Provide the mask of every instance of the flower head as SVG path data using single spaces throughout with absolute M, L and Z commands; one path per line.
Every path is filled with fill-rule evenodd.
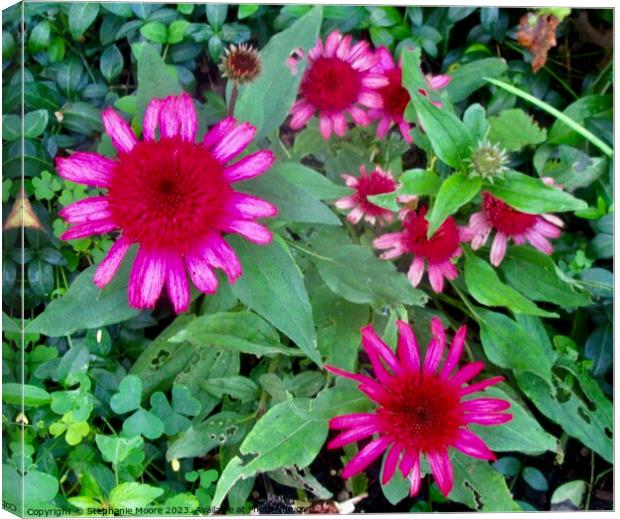
M 435 292 L 442 292 L 444 285 L 444 277 L 453 280 L 458 276 L 458 272 L 452 260 L 461 256 L 462 250 L 460 243 L 466 239 L 465 230 L 458 227 L 453 217 L 448 217 L 430 238 L 427 238 L 428 224 L 426 217 L 427 209 L 423 207 L 415 211 L 406 211 L 402 223 L 402 231 L 384 234 L 373 241 L 374 248 L 387 251 L 381 254 L 381 258 L 387 260 L 395 258 L 405 254 L 413 254 L 413 260 L 407 274 L 408 278 L 413 286 L 417 287 L 421 280 L 427 264 L 430 284 Z
M 347 186 L 353 189 L 353 193 L 336 201 L 335 206 L 340 209 L 352 209 L 346 218 L 352 223 L 357 224 L 362 218 L 373 226 L 377 221 L 380 224 L 392 222 L 392 212 L 373 203 L 368 200 L 368 196 L 371 195 L 390 193 L 397 189 L 397 184 L 390 171 L 384 171 L 378 166 L 369 174 L 364 166 L 360 166 L 360 176 L 356 177 L 349 175 L 343 175 Z
M 231 80 L 241 84 L 251 82 L 260 74 L 262 67 L 259 54 L 252 46 L 244 44 L 237 45 L 232 45 L 226 49 L 222 57 L 219 67 L 222 72 L 222 76 L 229 78 Z
M 223 269 L 232 284 L 241 274 L 241 265 L 234 251 L 223 238 L 223 233 L 236 233 L 259 245 L 271 242 L 271 231 L 253 220 L 276 215 L 277 208 L 264 200 L 235 191 L 231 184 L 264 173 L 274 162 L 273 152 L 265 150 L 255 152 L 234 163 L 228 163 L 240 154 L 253 139 L 256 129 L 248 123 L 239 123 L 228 117 L 212 127 L 201 142 L 195 143 L 198 126 L 197 116 L 192 99 L 186 94 L 150 101 L 143 120 L 143 140 L 139 142 L 127 123 L 112 109 L 105 109 L 102 116 L 105 129 L 119 153 L 115 160 L 89 152 L 75 152 L 70 157 L 57 159 L 57 169 L 64 179 L 105 189 L 106 194 L 81 200 L 63 208 L 59 214 L 74 226 L 60 237 L 66 241 L 119 230 L 121 234 L 95 272 L 94 283 L 103 288 L 114 277 L 128 249 L 134 244 L 140 246 L 129 277 L 128 297 L 130 305 L 137 308 L 153 308 L 165 284 L 169 297 L 177 312 L 186 311 L 190 298 L 186 269 L 198 290 L 210 294 L 217 290 L 218 281 L 213 268 Z M 156 141 L 156 128 L 160 137 Z
M 508 156 L 505 150 L 501 148 L 498 144 L 492 144 L 488 141 L 482 140 L 473 151 L 468 161 L 470 168 L 470 176 L 477 176 L 492 183 L 494 178 L 499 177 L 507 170 Z
M 396 64 L 389 50 L 383 46 L 376 50 L 377 64 L 372 70 L 372 72 L 385 75 L 389 83 L 377 90 L 382 99 L 382 107 L 374 107 L 369 111 L 369 115 L 372 120 L 380 119 L 377 128 L 377 138 L 383 139 L 393 124 L 398 126 L 405 141 L 409 143 L 413 142 L 410 132 L 412 127 L 404 118 L 404 112 L 410 100 L 409 93 L 402 84 L 402 63 Z M 451 77 L 446 75 L 428 76 L 426 78 L 429 89 L 434 91 L 445 87 L 451 82 Z M 428 95 L 427 91 L 421 89 L 420 94 Z M 440 102 L 435 102 L 436 105 L 441 106 Z
M 472 249 L 477 250 L 486 243 L 493 229 L 497 230 L 490 252 L 490 260 L 493 266 L 499 266 L 505 255 L 508 243 L 511 238 L 518 245 L 522 245 L 527 242 L 542 252 L 549 255 L 553 252 L 553 247 L 547 238 L 557 238 L 561 235 L 562 220 L 553 214 L 543 214 L 539 215 L 526 213 L 517 210 L 485 191 L 483 197 L 482 210 L 471 215 L 469 223 L 468 231 Z
M 293 106 L 291 110 L 292 118 L 290 124 L 291 128 L 296 129 L 302 128 L 317 111 L 319 114 L 321 135 L 327 140 L 332 132 L 341 137 L 345 135 L 347 128 L 346 112 L 348 112 L 355 123 L 364 126 L 370 123 L 368 115 L 359 105 L 377 108 L 381 107 L 381 97 L 375 89 L 387 85 L 387 80 L 383 75 L 369 71 L 376 64 L 376 59 L 365 40 L 353 45 L 351 35 L 343 36 L 339 31 L 332 31 L 324 43 L 319 38 L 315 47 L 308 52 L 308 64 L 301 81 L 300 88 L 301 97 Z M 289 58 L 287 64 L 293 73 L 296 69 L 295 58 Z M 302 52 L 296 51 L 297 55 L 302 56 Z
M 470 456 L 491 461 L 496 458 L 481 438 L 467 428 L 468 424 L 497 425 L 511 421 L 512 415 L 503 413 L 511 405 L 506 400 L 486 397 L 471 398 L 474 394 L 502 381 L 503 377 L 495 377 L 475 383 L 470 381 L 484 369 L 483 362 L 472 362 L 455 371 L 463 350 L 467 331 L 464 325 L 456 332 L 446 358 L 440 368 L 446 346 L 445 331 L 439 319 L 433 318 L 431 324 L 432 339 L 422 360 L 412 328 L 404 321 L 397 321 L 399 336 L 396 354 L 383 342 L 370 325 L 362 329 L 362 342 L 372 366 L 375 377 L 352 373 L 330 366 L 325 367 L 334 374 L 357 381 L 359 389 L 378 405 L 374 412 L 343 415 L 330 419 L 330 428 L 343 431 L 329 442 L 328 447 L 333 449 L 374 436 L 344 467 L 341 477 L 349 478 L 362 471 L 378 457 L 387 451 L 381 482 L 386 485 L 399 467 L 403 477 L 410 479 L 410 495 L 418 494 L 421 482 L 420 459 L 425 455 L 441 492 L 447 496 L 453 485 L 453 472 L 448 450 L 454 448 Z

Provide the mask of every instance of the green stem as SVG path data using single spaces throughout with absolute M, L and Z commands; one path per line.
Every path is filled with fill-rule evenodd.
M 234 81 L 229 102 L 228 111 L 228 115 L 229 117 L 233 117 L 238 96 L 238 84 Z
M 508 83 L 496 79 L 485 77 L 484 79 L 498 87 L 503 89 L 527 101 L 552 115 L 578 133 L 609 157 L 613 157 L 613 149 L 596 136 L 591 132 L 568 116 L 550 105 L 539 99 Z

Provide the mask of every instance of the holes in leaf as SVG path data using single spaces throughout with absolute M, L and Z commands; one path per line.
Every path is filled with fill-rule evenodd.
M 168 361 L 171 356 L 170 352 L 162 348 L 158 353 L 156 357 L 151 360 L 151 367 L 155 369 L 159 369 Z
M 613 434 L 611 430 L 607 427 L 605 427 L 604 431 L 606 435 L 609 439 L 613 439 Z
M 577 412 L 577 413 L 586 423 L 591 424 L 591 418 L 588 412 L 582 407 L 578 407 Z
M 474 500 L 476 504 L 476 508 L 477 510 L 481 510 L 483 506 L 483 501 L 481 496 L 474 486 L 467 480 L 464 480 L 464 486 L 472 493 Z

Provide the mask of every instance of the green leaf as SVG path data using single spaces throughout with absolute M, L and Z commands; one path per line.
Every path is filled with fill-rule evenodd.
M 93 2 L 77 2 L 70 5 L 68 14 L 69 30 L 74 40 L 78 40 L 94 22 L 97 17 L 99 10 L 99 3 Z
M 247 418 L 232 412 L 221 412 L 210 417 L 204 422 L 197 424 L 193 424 L 185 431 L 181 432 L 175 440 L 171 442 L 166 453 L 166 460 L 179 459 L 190 457 L 201 457 L 214 448 L 224 445 L 237 443 L 244 437 L 250 424 Z
M 30 34 L 28 42 L 28 50 L 33 54 L 46 49 L 49 45 L 51 41 L 51 25 L 48 20 L 44 20 L 35 25 Z
M 555 489 L 551 497 L 551 505 L 560 505 L 568 501 L 571 505 L 577 509 L 581 506 L 587 487 L 587 483 L 582 480 L 574 480 L 561 485 Z
M 90 354 L 88 348 L 82 344 L 71 348 L 64 354 L 57 366 L 54 379 L 62 382 L 67 386 L 71 386 L 79 380 L 79 375 L 87 372 L 89 365 Z
M 239 449 L 239 456 L 234 457 L 226 466 L 219 479 L 213 501 L 213 506 L 220 506 L 228 492 L 237 481 L 248 478 L 258 473 L 293 466 L 303 468 L 309 465 L 320 451 L 327 436 L 327 420 L 317 420 L 312 413 L 311 401 L 306 399 L 297 399 L 288 401 L 275 405 L 260 419 L 244 440 Z
M 370 21 L 371 25 L 378 27 L 390 27 L 402 22 L 402 16 L 399 10 L 395 7 L 371 7 Z
M 122 54 L 117 46 L 114 44 L 105 49 L 100 58 L 100 70 L 108 82 L 110 82 L 119 76 L 123 69 L 124 65 L 124 59 Z
M 320 200 L 333 200 L 347 195 L 351 193 L 350 189 L 344 186 L 336 184 L 317 171 L 297 162 L 284 162 L 278 161 L 270 170 L 272 174 L 277 174 L 310 194 Z
M 590 301 L 587 295 L 576 291 L 569 283 L 558 276 L 557 268 L 550 257 L 530 247 L 515 247 L 509 248 L 506 256 L 502 262 L 501 268 L 509 284 L 533 300 L 553 303 L 567 309 L 588 305 Z
M 485 80 L 517 96 L 522 98 L 547 112 L 555 117 L 589 141 L 610 158 L 613 154 L 613 149 L 581 125 L 577 123 L 570 117 L 550 105 L 514 86 L 499 80 L 486 77 Z
M 598 382 L 585 372 L 577 367 L 573 361 L 560 358 L 556 363 L 555 373 L 551 382 L 547 382 L 532 372 L 524 372 L 516 376 L 519 387 L 525 394 L 547 418 L 559 424 L 564 432 L 580 441 L 611 463 L 613 457 L 613 411 L 611 402 L 606 398 L 599 386 Z
M 541 492 L 545 492 L 549 489 L 548 483 L 545 477 L 541 471 L 531 466 L 528 466 L 523 469 L 522 473 L 523 477 L 527 484 L 535 490 Z
M 91 135 L 94 133 L 100 133 L 103 129 L 100 110 L 92 104 L 80 101 L 66 103 L 63 107 L 62 111 L 63 117 L 61 123 L 62 127 L 73 132 L 85 135 Z
M 242 19 L 250 17 L 253 14 L 259 9 L 260 5 L 256 4 L 242 4 L 238 6 L 238 19 Z
M 251 312 L 222 312 L 214 314 L 207 314 L 196 318 L 171 338 L 171 342 L 188 342 L 200 347 L 216 346 L 259 356 L 272 356 L 280 354 L 291 355 L 298 355 L 299 351 L 293 348 L 287 348 L 281 345 L 277 332 L 262 318 Z
M 141 379 L 135 375 L 126 375 L 119 384 L 119 391 L 110 398 L 110 406 L 115 413 L 122 414 L 138 409 L 140 406 L 142 390 L 142 386 Z
M 451 457 L 454 469 L 454 486 L 450 494 L 450 500 L 461 503 L 476 511 L 521 511 L 519 505 L 514 501 L 503 476 L 485 461 L 472 458 L 455 451 Z
M 485 441 L 492 451 L 499 452 L 519 452 L 534 455 L 538 455 L 545 451 L 556 452 L 558 447 L 558 442 L 556 438 L 547 432 L 543 428 L 529 412 L 522 403 L 513 398 L 506 392 L 499 387 L 495 386 L 485 389 L 484 396 L 502 399 L 510 402 L 510 407 L 508 411 L 513 417 L 510 422 L 497 426 L 491 427 L 479 426 L 473 424 L 469 427 Z
M 430 99 L 420 93 L 420 89 L 428 89 L 423 75 L 420 68 L 420 49 L 418 48 L 413 52 L 406 50 L 402 53 L 403 85 L 408 90 L 417 117 L 431 143 L 433 150 L 442 161 L 455 168 L 464 170 L 472 148 L 474 144 L 471 134 L 459 119 L 445 107 L 441 109 L 433 105 Z M 416 118 L 412 116 L 411 110 L 406 110 L 405 117 L 412 122 L 417 122 Z
M 544 184 L 539 178 L 532 177 L 515 171 L 507 171 L 502 178 L 495 179 L 494 184 L 485 185 L 485 189 L 508 204 L 512 207 L 521 211 L 533 214 L 540 214 L 550 212 L 556 212 L 577 211 L 587 208 L 587 203 L 555 187 Z
M 532 338 L 517 322 L 502 314 L 481 309 L 477 311 L 481 318 L 480 327 L 480 335 L 485 354 L 493 364 L 505 368 L 514 370 L 518 373 L 528 371 L 532 371 L 547 381 L 551 381 L 551 368 L 553 360 L 545 350 L 542 344 Z
M 286 335 L 291 338 L 304 353 L 317 364 L 322 364 L 318 353 L 312 311 L 303 281 L 297 266 L 289 254 L 278 241 L 266 246 L 260 247 L 260 255 L 256 246 L 232 236 L 230 240 L 235 251 L 241 260 L 245 273 L 232 287 L 233 294 L 248 307 L 260 315 Z
M 465 281 L 468 289 L 473 298 L 480 303 L 487 306 L 502 306 L 510 309 L 514 312 L 547 317 L 558 317 L 558 314 L 545 311 L 515 290 L 501 282 L 494 268 L 472 252 L 466 251 L 465 268 Z
M 404 274 L 397 271 L 393 263 L 378 259 L 371 248 L 366 246 L 344 244 L 333 239 L 318 236 L 312 241 L 313 249 L 317 253 L 307 256 L 315 264 L 322 278 L 334 293 L 353 303 L 382 305 L 400 302 L 411 305 L 423 306 L 427 299 L 424 293 L 412 287 Z
M 199 501 L 193 494 L 185 492 L 186 493 L 180 493 L 170 497 L 164 502 L 164 508 L 170 510 L 182 510 L 183 513 L 190 513 L 196 510 L 200 505 Z
M 176 412 L 189 416 L 196 416 L 200 411 L 201 405 L 199 400 L 193 397 L 187 387 L 183 385 L 175 385 L 172 390 L 172 406 Z
M 139 311 L 128 306 L 126 292 L 130 260 L 126 258 L 124 264 L 115 278 L 105 289 L 101 290 L 93 284 L 92 279 L 95 270 L 95 266 L 90 267 L 82 272 L 73 282 L 64 296 L 51 301 L 44 311 L 28 324 L 25 330 L 29 333 L 38 333 L 52 337 L 70 335 L 79 330 L 97 328 L 124 321 L 138 315 Z
M 189 419 L 174 410 L 169 403 L 164 393 L 158 391 L 152 394 L 150 399 L 151 407 L 151 413 L 162 421 L 164 428 L 164 433 L 168 436 L 174 436 L 180 432 L 184 431 L 190 427 L 191 423 Z
M 151 503 L 158 497 L 164 493 L 164 489 L 134 482 L 123 483 L 112 489 L 108 501 L 111 507 L 116 508 L 134 509 L 147 506 Z
M 164 23 L 160 22 L 150 22 L 143 25 L 140 29 L 140 33 L 148 40 L 156 43 L 165 44 L 168 39 L 168 29 Z
M 547 136 L 546 130 L 539 127 L 527 113 L 520 109 L 509 109 L 503 111 L 498 115 L 489 118 L 489 122 L 490 128 L 488 136 L 489 140 L 510 151 L 519 151 L 525 146 L 538 144 L 544 142 Z
M 421 196 L 426 195 L 436 195 L 439 190 L 441 185 L 441 181 L 438 175 L 432 171 L 420 169 L 406 170 L 398 179 L 401 186 L 398 194 L 413 195 L 417 195 Z
M 152 413 L 140 408 L 123 422 L 123 431 L 127 436 L 132 437 L 141 435 L 151 440 L 154 440 L 160 437 L 164 431 L 164 424 L 162 420 Z
M 48 122 L 49 117 L 49 113 L 46 109 L 41 109 L 26 114 L 24 118 L 24 138 L 36 138 L 44 132 Z
M 340 220 L 328 207 L 317 199 L 308 191 L 288 181 L 275 171 L 271 170 L 265 174 L 240 184 L 240 188 L 244 191 L 258 196 L 274 204 L 278 207 L 277 219 L 287 222 L 314 223 L 328 225 L 341 225 Z
M 108 436 L 97 434 L 95 437 L 95 442 L 105 461 L 117 466 L 121 465 L 134 451 L 142 451 L 144 447 L 144 440 L 139 436 L 131 438 Z
M 168 28 L 168 32 L 167 43 L 172 44 L 180 43 L 184 38 L 186 31 L 191 24 L 186 20 L 176 20 L 172 22 Z
M 27 384 L 9 383 L 4 383 L 2 386 L 2 401 L 8 404 L 22 406 L 22 395 L 23 397 L 23 405 L 27 407 L 39 407 L 47 404 L 51 402 L 51 396 L 45 389 L 35 386 Z
M 25 475 L 23 481 L 23 487 L 24 497 L 27 503 L 31 504 L 38 503 L 45 503 L 50 502 L 55 498 L 59 488 L 59 484 L 57 478 L 49 474 L 34 469 L 28 471 Z
M 7 141 L 13 141 L 21 139 L 22 131 L 22 120 L 20 116 L 13 114 L 4 114 L 2 117 L 2 127 L 3 139 Z
M 229 377 L 209 379 L 201 383 L 201 386 L 210 393 L 220 398 L 224 395 L 229 395 L 234 399 L 238 399 L 242 402 L 246 403 L 257 399 L 259 395 L 259 389 L 256 383 L 247 377 L 239 376 L 229 376 Z
M 172 69 L 167 66 L 162 58 L 152 45 L 145 43 L 132 45 L 132 51 L 136 57 L 138 82 L 137 99 L 138 114 L 141 119 L 149 101 L 154 98 L 162 98 L 171 95 L 175 95 L 183 92 L 174 68 Z
M 568 106 L 564 111 L 564 115 L 570 118 L 579 124 L 585 124 L 590 118 L 599 117 L 611 117 L 613 113 L 613 101 L 611 95 L 592 95 L 582 97 Z M 560 120 L 554 123 L 549 132 L 549 142 L 561 144 L 578 145 L 582 140 L 582 136 Z
M 484 107 L 477 103 L 469 106 L 465 111 L 463 115 L 463 123 L 471 133 L 474 140 L 478 142 L 483 140 L 487 135 L 487 131 L 489 127 L 489 124 L 486 117 L 486 112 Z
M 480 190 L 482 184 L 480 178 L 468 178 L 464 173 L 457 173 L 451 175 L 446 179 L 442 183 L 431 211 L 427 218 L 429 224 L 427 236 L 430 238 L 449 216 L 457 212 L 461 207 L 474 198 Z
M 225 4 L 210 4 L 212 3 L 206 5 L 206 13 L 207 19 L 209 23 L 216 31 L 221 28 L 226 19 L 228 10 L 228 6 Z
M 506 60 L 499 58 L 484 58 L 465 64 L 458 66 L 456 70 L 449 72 L 452 79 L 450 83 L 447 87 L 447 91 L 453 103 L 458 103 L 464 100 L 487 83 L 485 77 L 495 78 L 499 77 L 505 73 L 507 69 Z
M 235 117 L 239 120 L 248 121 L 255 125 L 258 129 L 256 140 L 260 140 L 278 128 L 290 113 L 290 109 L 296 97 L 299 84 L 305 68 L 304 63 L 299 63 L 296 75 L 292 75 L 285 62 L 296 48 L 301 48 L 307 53 L 310 48 L 314 46 L 319 33 L 322 16 L 321 6 L 317 6 L 295 22 L 291 27 L 274 35 L 260 53 L 263 69 L 261 75 L 251 84 L 241 88 L 235 110 Z

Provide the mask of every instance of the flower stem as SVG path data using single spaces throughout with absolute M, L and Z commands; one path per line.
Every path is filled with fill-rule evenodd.
M 238 94 L 238 86 L 237 82 L 233 82 L 233 85 L 229 102 L 228 111 L 228 115 L 229 117 L 233 117 L 237 100 Z

